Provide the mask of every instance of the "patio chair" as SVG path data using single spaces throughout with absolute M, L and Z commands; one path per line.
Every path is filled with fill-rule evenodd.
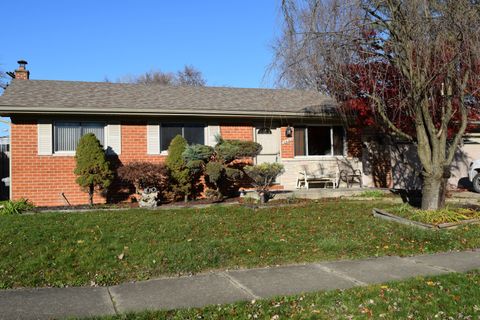
M 352 162 L 345 159 L 337 159 L 337 163 L 339 172 L 339 183 L 345 181 L 347 188 L 351 188 L 353 183 L 358 183 L 361 189 L 363 186 L 363 175 L 362 171 L 358 166 L 358 161 L 355 166 Z

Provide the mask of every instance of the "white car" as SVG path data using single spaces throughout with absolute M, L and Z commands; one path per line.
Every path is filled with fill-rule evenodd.
M 480 193 L 480 160 L 476 160 L 470 163 L 468 174 L 469 178 L 469 180 L 472 182 L 474 190 L 479 193 Z

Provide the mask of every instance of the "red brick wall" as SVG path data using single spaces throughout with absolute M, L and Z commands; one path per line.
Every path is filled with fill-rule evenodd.
M 64 193 L 71 205 L 84 204 L 88 201 L 88 195 L 76 184 L 74 175 L 75 161 L 73 156 L 63 156 L 55 155 L 39 156 L 37 150 L 37 122 L 33 120 L 12 120 L 11 140 L 12 169 L 11 173 L 12 185 L 12 199 L 26 198 L 38 206 L 60 206 L 66 204 L 61 194 Z M 122 148 L 119 160 L 123 165 L 134 161 L 164 162 L 165 156 L 160 155 L 147 155 L 147 140 L 146 123 L 138 122 L 121 122 Z M 253 126 L 245 124 L 228 124 L 220 126 L 221 135 L 227 139 L 253 140 Z M 104 203 L 107 199 L 96 193 L 94 199 L 95 203 Z
M 284 158 L 294 158 L 294 146 L 293 129 L 292 132 L 292 137 L 287 137 L 286 135 L 286 131 L 287 127 L 281 127 L 281 157 Z
M 223 139 L 241 140 L 252 141 L 254 140 L 253 133 L 253 127 L 252 125 L 244 124 L 221 124 L 220 127 L 220 133 Z
M 79 188 L 75 181 L 75 176 L 73 172 L 75 165 L 74 156 L 60 156 L 56 155 L 42 156 L 37 155 L 37 123 L 34 119 L 30 121 L 14 119 L 12 120 L 11 141 L 12 169 L 11 174 L 13 199 L 26 198 L 38 206 L 60 206 L 65 204 L 60 193 L 64 193 L 70 203 L 74 205 L 79 204 L 85 204 L 88 200 L 88 195 Z M 147 155 L 147 141 L 146 122 L 131 122 L 121 122 L 122 142 L 122 150 L 119 160 L 123 165 L 135 161 L 148 161 L 158 163 L 164 161 L 165 155 Z M 220 126 L 220 132 L 223 138 L 254 141 L 253 126 L 248 124 L 235 124 L 225 123 Z M 285 136 L 286 127 L 281 127 L 281 158 L 294 158 L 294 138 Z M 103 203 L 107 200 L 96 193 L 94 199 L 96 203 Z M 350 137 L 357 137 L 349 134 L 349 152 L 350 150 Z
M 73 156 L 61 156 L 55 155 L 41 156 L 37 155 L 37 121 L 31 121 L 13 120 L 11 131 L 11 146 L 12 168 L 11 173 L 12 185 L 12 199 L 27 198 L 38 206 L 60 206 L 65 204 L 61 195 L 62 191 L 72 205 L 88 203 L 88 194 L 83 192 L 76 183 L 74 173 L 75 161 Z M 122 150 L 119 160 L 124 164 L 134 161 L 142 161 L 163 162 L 165 157 L 160 155 L 147 155 L 146 148 L 146 124 L 122 123 Z M 106 199 L 95 193 L 94 202 L 99 203 L 104 203 Z

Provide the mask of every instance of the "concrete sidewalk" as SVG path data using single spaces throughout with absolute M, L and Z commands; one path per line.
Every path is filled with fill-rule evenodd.
M 452 272 L 462 272 L 480 268 L 480 249 L 471 251 L 442 253 L 401 258 L 397 257 L 387 257 L 349 261 L 339 261 L 254 269 L 211 272 L 188 277 L 165 278 L 106 287 L 51 288 L 6 290 L 0 291 L 0 319 L 44 319 L 109 315 L 131 311 L 142 311 L 148 309 L 168 309 L 205 306 L 211 304 L 221 304 L 244 300 L 260 299 L 280 295 L 287 295 L 334 289 L 342 289 L 358 286 L 408 278 L 416 276 L 434 275 Z

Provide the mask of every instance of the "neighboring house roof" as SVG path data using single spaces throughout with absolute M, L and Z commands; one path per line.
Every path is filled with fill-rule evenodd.
M 334 100 L 317 92 L 282 89 L 261 89 L 218 87 L 178 87 L 158 85 L 132 84 L 96 82 L 61 81 L 39 80 L 13 80 L 0 98 L 0 114 L 7 116 L 20 113 L 49 114 L 120 114 L 143 115 L 185 115 L 224 116 L 315 116 L 319 117 L 332 116 L 336 109 Z

